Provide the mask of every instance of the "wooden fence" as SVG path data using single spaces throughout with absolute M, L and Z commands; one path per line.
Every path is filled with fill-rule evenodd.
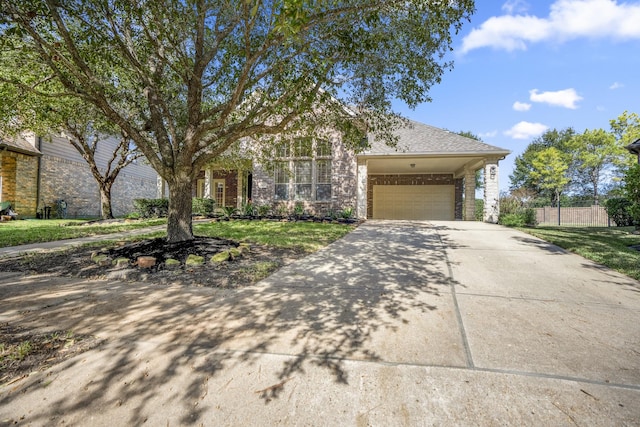
M 560 213 L 558 208 L 549 206 L 541 208 L 533 208 L 536 212 L 536 219 L 539 225 L 544 225 L 578 226 L 585 227 L 604 227 L 615 226 L 615 222 L 609 218 L 604 206 L 598 205 L 584 207 L 560 207 Z

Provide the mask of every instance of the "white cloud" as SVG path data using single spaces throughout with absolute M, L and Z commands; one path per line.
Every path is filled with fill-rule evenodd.
M 512 107 L 514 111 L 526 111 L 530 110 L 531 106 L 531 104 L 519 102 L 520 101 L 515 101 Z
M 522 121 L 515 125 L 510 129 L 504 132 L 504 134 L 511 137 L 515 139 L 529 139 L 538 136 L 548 129 L 546 125 L 539 123 L 534 123 Z
M 583 99 L 573 88 L 571 88 L 553 92 L 549 91 L 539 93 L 537 89 L 530 90 L 530 98 L 531 102 L 546 103 L 554 106 L 558 106 L 570 109 L 576 109 L 577 107 L 576 103 Z
M 529 8 L 529 4 L 523 0 L 507 0 L 502 6 L 502 10 L 506 12 L 507 14 L 522 13 L 526 12 Z
M 549 15 L 542 18 L 525 14 L 511 15 L 509 11 L 513 2 L 507 2 L 503 8 L 509 14 L 490 18 L 474 29 L 463 39 L 461 52 L 465 53 L 477 48 L 488 47 L 510 51 L 517 50 L 526 50 L 528 44 L 545 41 L 558 42 L 579 38 L 608 38 L 617 40 L 640 39 L 640 4 L 619 3 L 615 0 L 557 0 L 551 5 Z
M 610 86 L 609 85 L 609 89 L 613 90 L 618 89 L 624 87 L 623 83 L 615 82 Z
M 484 133 L 480 133 L 478 136 L 481 138 L 491 138 L 497 136 L 498 132 L 498 131 L 495 130 Z

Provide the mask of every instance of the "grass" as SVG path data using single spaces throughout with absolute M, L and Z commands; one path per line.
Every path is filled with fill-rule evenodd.
M 113 233 L 157 225 L 166 224 L 166 219 L 137 220 L 130 222 L 98 223 L 94 224 L 88 223 L 84 220 L 56 220 L 27 220 L 9 221 L 0 223 L 0 247 L 14 246 L 19 245 L 44 242 Z
M 301 249 L 307 252 L 313 252 L 345 235 L 353 229 L 352 225 L 305 222 L 283 222 L 238 220 L 240 221 L 223 221 L 194 225 L 194 233 L 199 236 L 224 238 L 242 242 L 262 244 L 276 247 Z
M 640 235 L 632 234 L 633 227 L 590 228 L 556 227 L 539 226 L 534 228 L 518 228 L 522 231 L 547 241 L 595 262 L 601 264 L 637 280 L 640 280 L 640 251 L 630 248 L 633 245 L 640 245 Z
M 282 222 L 237 220 L 194 224 L 194 234 L 201 236 L 224 238 L 237 241 L 269 245 L 275 247 L 299 249 L 308 252 L 312 252 L 343 236 L 353 229 L 352 225 L 305 222 Z M 92 224 L 82 220 L 30 220 L 3 222 L 0 226 L 0 247 L 4 247 L 113 233 L 158 225 L 166 224 L 166 219 L 149 219 L 130 222 L 98 223 Z M 131 236 L 125 240 L 129 241 L 166 236 L 164 230 L 138 236 Z M 89 245 L 103 246 L 115 243 L 106 236 L 103 241 L 90 243 Z

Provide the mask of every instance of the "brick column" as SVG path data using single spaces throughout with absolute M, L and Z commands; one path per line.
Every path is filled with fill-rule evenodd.
M 484 202 L 483 221 L 491 223 L 497 223 L 500 211 L 499 210 L 499 176 L 498 159 L 486 159 L 484 167 Z
M 367 175 L 368 173 L 366 160 L 360 160 L 359 158 L 357 166 L 357 204 L 356 213 L 358 218 L 363 219 L 367 219 Z
M 466 167 L 465 172 L 464 181 L 465 179 L 464 190 L 465 199 L 464 206 L 464 220 L 469 221 L 475 221 L 475 196 L 476 184 L 475 179 L 476 171 Z

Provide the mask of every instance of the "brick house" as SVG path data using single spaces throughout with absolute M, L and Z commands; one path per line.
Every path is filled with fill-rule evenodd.
M 396 149 L 371 139 L 370 148 L 358 154 L 345 148 L 337 134 L 328 133 L 325 138 L 312 141 L 301 141 L 280 148 L 270 168 L 257 163 L 229 171 L 212 165 L 201 172 L 196 187 L 196 196 L 214 198 L 219 206 L 241 206 L 249 200 L 258 205 L 282 206 L 290 211 L 298 203 L 303 204 L 306 211 L 317 215 L 352 207 L 358 218 L 381 219 L 473 220 L 475 208 L 475 172 L 484 169 L 484 221 L 497 222 L 499 211 L 499 163 L 510 151 L 417 122 L 411 122 L 408 126 L 397 131 L 399 142 Z
M 100 197 L 98 187 L 84 159 L 66 139 L 61 137 L 42 138 L 34 135 L 26 135 L 22 137 L 0 140 L 0 201 L 10 201 L 14 206 L 14 210 L 24 218 L 33 218 L 47 206 L 52 207 L 52 217 L 56 216 L 56 200 L 65 200 L 67 204 L 67 217 L 100 217 Z M 157 180 L 157 173 L 141 159 L 136 163 L 129 165 L 121 171 L 112 188 L 112 207 L 114 216 L 121 216 L 133 211 L 133 200 L 137 198 L 152 198 L 156 196 Z M 100 142 L 96 155 L 96 161 L 100 167 L 105 167 L 118 142 L 115 138 L 106 138 Z

